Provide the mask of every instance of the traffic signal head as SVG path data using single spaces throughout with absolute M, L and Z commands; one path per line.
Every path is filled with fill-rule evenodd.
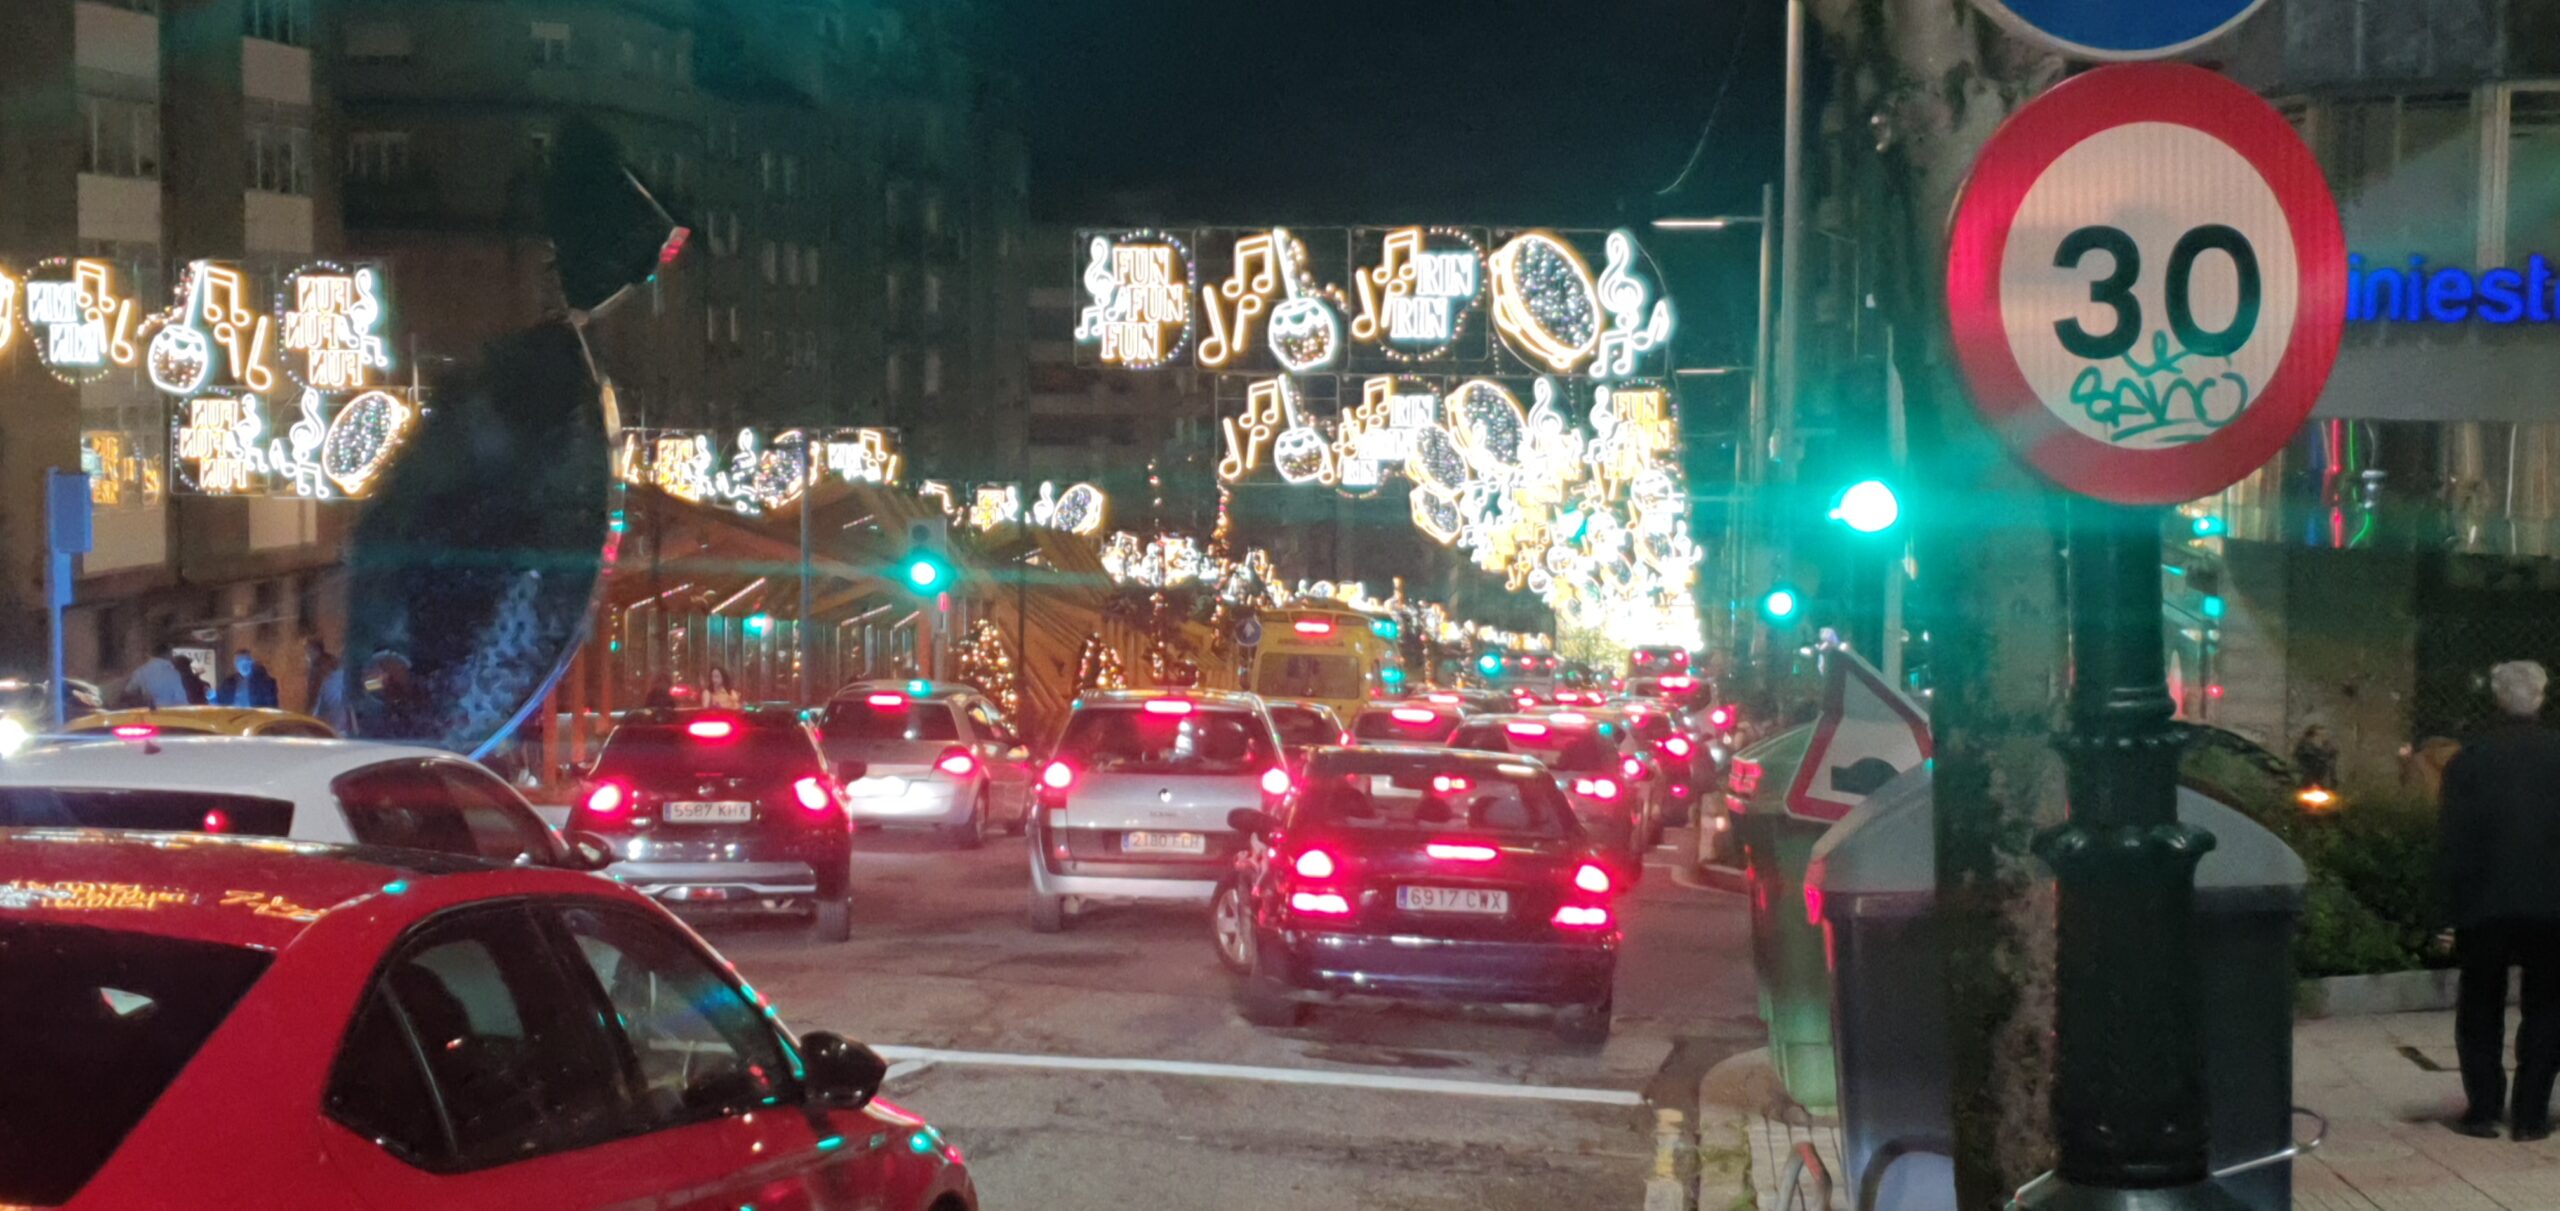
M 951 578 L 950 568 L 938 555 L 927 551 L 916 551 L 908 554 L 901 563 L 901 578 L 911 590 L 921 593 L 934 593 L 946 588 Z
M 2219 514 L 2208 514 L 2193 518 L 2191 524 L 2192 535 L 2196 538 L 2213 538 L 2226 536 L 2228 532 L 2227 521 Z
M 1784 623 L 1793 621 L 1801 609 L 1801 602 L 1796 592 L 1790 587 L 1782 585 L 1770 589 L 1760 601 L 1760 609 L 1765 619 L 1773 623 Z
M 1499 676 L 1503 670 L 1504 662 L 1502 653 L 1489 651 L 1478 656 L 1476 663 L 1479 671 L 1487 676 Z
M 1879 533 L 1894 526 L 1899 520 L 1899 504 L 1897 495 L 1889 485 L 1880 480 L 1869 479 L 1850 485 L 1835 498 L 1829 517 L 1860 533 L 1869 534 Z

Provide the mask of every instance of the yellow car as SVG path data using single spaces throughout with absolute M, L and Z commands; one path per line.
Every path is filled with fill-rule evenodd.
M 147 726 L 161 735 L 212 735 L 313 738 L 337 738 L 337 733 L 325 723 L 307 715 L 271 708 L 243 708 L 208 705 L 108 711 L 83 716 L 67 722 L 66 731 L 81 732 Z

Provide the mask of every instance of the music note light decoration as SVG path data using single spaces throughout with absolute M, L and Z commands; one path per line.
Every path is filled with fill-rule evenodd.
M 90 258 L 52 258 L 33 267 L 24 280 L 24 316 L 40 362 L 60 381 L 74 386 L 99 381 L 116 368 L 135 366 L 141 353 L 134 334 L 139 319 L 135 302 L 121 289 L 115 267 L 108 261 Z
M 176 305 L 150 320 L 147 367 L 152 383 L 164 393 L 185 397 L 204 391 L 265 393 L 275 386 L 275 371 L 269 363 L 273 337 L 273 317 L 250 306 L 247 275 L 236 265 L 201 259 L 189 264 L 181 277 Z

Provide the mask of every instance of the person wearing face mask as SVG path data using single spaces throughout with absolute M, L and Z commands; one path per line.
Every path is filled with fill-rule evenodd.
M 220 706 L 274 708 L 279 706 L 279 689 L 275 678 L 247 649 L 235 651 L 233 660 L 234 671 L 224 678 L 214 700 Z

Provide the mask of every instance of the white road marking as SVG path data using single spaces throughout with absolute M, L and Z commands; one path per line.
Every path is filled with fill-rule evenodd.
M 956 1051 L 882 1044 L 872 1049 L 892 1062 L 891 1079 L 936 1063 L 1082 1071 L 1122 1072 L 1496 1098 L 1624 1106 L 1642 1105 L 1642 1095 L 1631 1091 L 1467 1081 L 1356 1072 L 1280 1068 L 1134 1058 L 1111 1058 Z

